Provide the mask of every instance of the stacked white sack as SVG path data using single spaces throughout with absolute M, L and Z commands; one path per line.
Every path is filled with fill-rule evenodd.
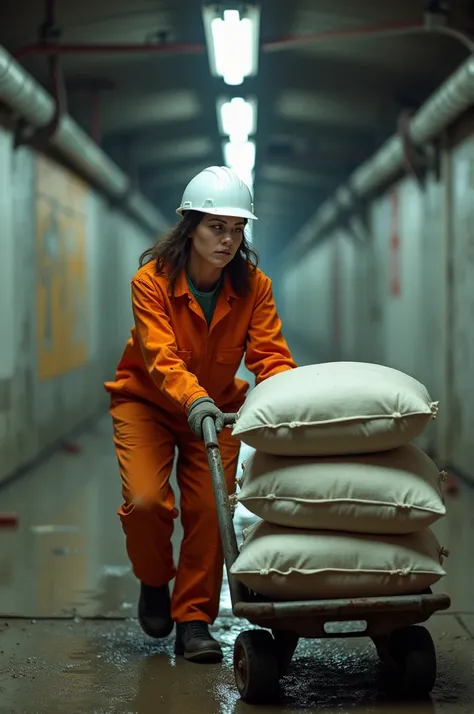
M 362 363 L 331 363 L 300 368 L 274 376 L 254 389 L 239 414 L 232 434 L 257 450 L 246 462 L 238 500 L 250 511 L 264 519 L 246 531 L 241 552 L 231 572 L 252 590 L 276 599 L 302 599 L 394 595 L 424 591 L 446 574 L 441 564 L 447 552 L 441 547 L 429 527 L 445 514 L 441 482 L 444 477 L 425 453 L 408 442 L 420 435 L 437 412 L 438 404 L 432 402 L 425 387 L 411 377 L 387 367 Z
M 233 431 L 234 436 L 255 449 L 274 455 L 329 456 L 386 451 L 406 444 L 420 435 L 438 411 L 438 403 L 432 401 L 425 387 L 416 380 L 394 369 L 374 364 L 342 362 L 306 366 L 280 373 L 261 383 L 251 392 L 239 413 Z

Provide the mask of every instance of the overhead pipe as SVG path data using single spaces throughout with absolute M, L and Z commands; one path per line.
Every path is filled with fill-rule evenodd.
M 300 254 L 326 233 L 342 216 L 356 211 L 360 200 L 367 198 L 395 178 L 404 167 L 404 138 L 399 135 L 394 135 L 369 159 L 353 172 L 347 183 L 341 186 L 316 212 L 313 216 L 297 233 L 293 241 L 286 247 L 282 257 L 284 262 Z M 406 133 L 413 146 L 419 148 L 436 138 L 474 103 L 474 56 L 459 67 L 420 108 L 413 116 L 406 127 Z
M 110 43 L 58 43 L 40 42 L 23 46 L 13 53 L 14 57 L 19 60 L 32 55 L 40 55 L 59 54 L 63 55 L 78 54 L 181 54 L 203 54 L 207 51 L 205 44 L 161 43 L 144 42 L 140 43 L 122 43 L 118 44 Z
M 470 52 L 474 51 L 474 42 L 460 30 L 443 25 L 424 22 L 401 21 L 397 22 L 357 27 L 339 28 L 332 30 L 298 36 L 287 36 L 266 41 L 261 44 L 261 49 L 263 53 L 289 50 L 325 41 L 339 39 L 362 39 L 422 33 L 430 34 L 435 32 L 447 35 L 463 43 Z M 32 55 L 48 55 L 57 53 L 63 55 L 82 54 L 206 54 L 206 45 L 197 43 L 146 42 L 140 43 L 71 43 L 49 42 L 35 42 L 20 48 L 13 53 L 14 57 L 19 60 Z
M 140 43 L 122 43 L 118 44 L 106 43 L 58 43 L 39 42 L 20 47 L 14 54 L 15 58 L 19 60 L 31 55 L 66 54 L 163 54 L 206 54 L 206 44 L 174 43 L 167 42 L 157 43 L 148 42 Z M 263 52 L 273 52 L 325 40 L 350 37 L 364 37 L 388 33 L 405 32 L 410 29 L 417 30 L 423 29 L 421 25 L 406 22 L 355 28 L 345 28 L 319 33 L 295 37 L 284 37 L 262 43 L 261 48 Z
M 206 50 L 206 44 L 197 44 L 171 43 L 167 42 L 157 43 L 146 42 L 142 43 L 122 43 L 118 44 L 106 43 L 69 43 L 65 44 L 57 43 L 40 42 L 21 47 L 14 53 L 15 59 L 22 59 L 30 55 L 67 54 L 125 54 L 129 53 L 144 54 L 204 54 Z M 273 52 L 295 48 L 305 45 L 310 45 L 320 41 L 351 38 L 360 39 L 371 37 L 384 37 L 390 35 L 405 34 L 409 32 L 424 32 L 427 28 L 423 24 L 404 21 L 400 22 L 357 27 L 341 28 L 294 37 L 290 36 L 270 40 L 261 44 L 261 52 Z
M 55 42 L 38 42 L 21 47 L 12 54 L 18 61 L 32 55 L 48 55 L 57 53 L 62 55 L 103 54 L 206 54 L 206 44 L 165 42 L 159 43 L 146 42 L 140 43 L 64 43 Z M 270 40 L 261 44 L 261 51 L 265 53 L 292 49 L 305 45 L 310 45 L 320 41 L 348 38 L 363 39 L 371 37 L 383 37 L 411 32 L 419 33 L 426 30 L 425 26 L 419 23 L 404 22 L 381 25 L 374 25 L 359 27 L 344 28 L 294 37 L 290 36 Z
M 396 22 L 356 27 L 338 28 L 316 33 L 309 33 L 304 35 L 293 37 L 290 36 L 268 41 L 262 44 L 262 50 L 268 52 L 273 52 L 295 48 L 316 43 L 322 41 L 338 39 L 360 39 L 384 37 L 413 32 L 419 33 L 425 29 L 424 25 L 418 22 L 408 21 Z
M 50 145 L 55 148 L 86 178 L 121 208 L 132 216 L 147 230 L 155 234 L 167 228 L 167 222 L 163 215 L 151 205 L 143 195 L 132 190 L 130 180 L 126 175 L 79 126 L 68 114 L 62 114 L 55 131 L 50 138 Z M 13 110 L 32 127 L 41 128 L 50 124 L 55 115 L 56 105 L 54 99 L 22 67 L 0 44 L 0 100 Z

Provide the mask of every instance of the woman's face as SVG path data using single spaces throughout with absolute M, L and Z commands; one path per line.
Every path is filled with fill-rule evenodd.
M 192 249 L 198 257 L 216 268 L 223 269 L 233 258 L 239 249 L 242 241 L 246 222 L 243 218 L 238 218 L 205 214 L 202 220 L 190 235 L 192 242 Z

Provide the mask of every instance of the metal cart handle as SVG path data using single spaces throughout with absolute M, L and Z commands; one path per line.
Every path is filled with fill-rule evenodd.
M 224 413 L 224 425 L 227 426 L 232 426 L 235 424 L 236 418 L 236 414 L 234 413 Z
M 203 435 L 210 471 L 215 500 L 221 538 L 231 598 L 233 607 L 237 602 L 247 601 L 246 590 L 240 582 L 234 579 L 230 571 L 239 553 L 229 498 L 214 419 L 210 417 L 205 417 L 202 423 Z M 224 414 L 225 425 L 230 425 L 234 423 L 236 418 L 236 414 Z

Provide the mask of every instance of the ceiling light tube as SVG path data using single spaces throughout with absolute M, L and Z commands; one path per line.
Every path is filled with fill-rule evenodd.
M 254 98 L 246 100 L 240 97 L 235 97 L 229 101 L 223 98 L 218 99 L 217 104 L 217 111 L 219 130 L 222 135 L 227 135 L 232 142 L 240 143 L 244 143 L 248 140 L 249 136 L 255 134 L 256 130 L 257 108 L 257 103 Z
M 260 7 L 253 5 L 245 6 L 241 13 L 237 10 L 226 10 L 221 14 L 216 6 L 211 5 L 203 7 L 202 11 L 211 75 L 222 77 L 228 85 L 237 86 L 243 83 L 245 77 L 254 76 L 258 71 L 260 20 Z
M 239 176 L 249 187 L 252 191 L 256 151 L 256 146 L 254 141 L 238 142 L 228 141 L 223 144 L 224 164 L 234 170 Z

